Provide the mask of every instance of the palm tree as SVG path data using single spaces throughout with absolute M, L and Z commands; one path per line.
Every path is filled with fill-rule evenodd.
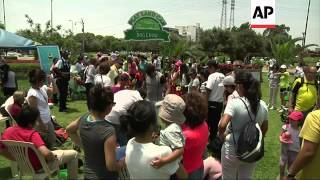
M 172 44 L 172 46 L 167 46 L 166 50 L 166 54 L 170 57 L 179 57 L 184 59 L 190 57 L 195 58 L 199 58 L 205 56 L 205 54 L 202 50 L 200 45 L 195 43 L 190 42 L 185 40 L 179 40 L 176 44 Z
M 303 46 L 297 46 L 296 43 L 304 39 L 300 37 L 301 38 L 295 38 L 283 43 L 277 43 L 271 42 L 271 47 L 273 58 L 275 58 L 279 64 L 293 64 L 295 61 L 295 57 L 303 55 L 303 54 L 307 48 L 314 46 L 319 46 L 315 44 L 310 44 Z

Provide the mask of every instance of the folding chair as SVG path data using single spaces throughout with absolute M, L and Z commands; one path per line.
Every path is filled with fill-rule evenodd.
M 35 147 L 33 143 L 17 141 L 7 140 L 2 140 L 2 142 L 6 147 L 10 153 L 15 159 L 18 167 L 18 171 L 19 179 L 21 179 L 23 175 L 24 176 L 32 176 L 34 180 L 35 179 L 43 179 L 50 178 L 53 174 L 57 172 L 58 178 L 59 180 L 59 165 L 57 161 L 52 162 L 54 163 L 47 164 L 46 160 L 45 159 L 41 154 Z M 36 171 L 33 167 L 30 161 L 28 154 L 29 149 L 30 149 L 35 152 L 35 153 L 41 164 L 42 168 L 41 170 Z

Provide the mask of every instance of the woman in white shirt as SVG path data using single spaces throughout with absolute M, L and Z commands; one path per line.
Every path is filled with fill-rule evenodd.
M 134 103 L 127 111 L 127 115 L 121 117 L 121 122 L 123 126 L 129 129 L 129 134 L 134 136 L 128 142 L 126 148 L 126 155 L 125 159 L 128 171 L 130 175 L 130 179 L 170 179 L 170 176 L 176 173 L 178 179 L 186 179 L 187 175 L 182 166 L 177 160 L 163 166 L 157 169 L 151 166 L 151 162 L 157 157 L 162 157 L 166 156 L 172 152 L 170 148 L 166 146 L 161 146 L 153 144 L 153 136 L 157 126 L 157 121 L 155 108 L 153 104 L 145 100 L 141 100 Z
M 103 87 L 111 87 L 112 83 L 111 85 L 111 80 L 107 75 L 110 70 L 110 67 L 108 63 L 106 62 L 104 62 L 98 66 L 99 72 L 99 73 L 95 75 L 94 82 L 95 85 L 100 84 L 102 84 Z
M 30 106 L 33 107 L 37 108 L 39 110 L 40 116 L 37 123 L 36 124 L 35 128 L 40 134 L 46 145 L 49 149 L 51 149 L 56 146 L 56 136 L 54 131 L 54 127 L 51 120 L 51 114 L 50 109 L 48 103 L 48 94 L 51 94 L 57 91 L 56 87 L 55 86 L 51 87 L 47 87 L 44 83 L 46 80 L 47 75 L 46 75 L 44 71 L 39 69 L 36 69 L 29 72 L 29 81 L 31 85 L 31 87 L 28 92 L 27 95 L 27 101 Z
M 94 84 L 94 80 L 96 73 L 96 66 L 95 68 L 97 60 L 95 58 L 91 58 L 93 59 L 90 59 L 90 63 L 89 64 L 86 68 L 84 72 L 85 76 L 85 86 L 86 90 L 87 104 L 88 109 L 90 110 L 90 104 L 92 104 L 88 101 L 90 100 L 89 95 L 90 90 L 93 86 Z
M 239 160 L 235 152 L 236 150 L 236 143 L 242 131 L 245 126 L 250 120 L 249 112 L 251 115 L 260 126 L 263 136 L 266 134 L 268 127 L 268 111 L 265 102 L 261 100 L 261 94 L 260 83 L 253 77 L 251 73 L 241 70 L 235 71 L 235 79 L 236 89 L 241 97 L 232 99 L 227 105 L 225 109 L 224 114 L 219 123 L 218 132 L 220 137 L 225 137 L 225 141 L 221 150 L 222 178 L 223 179 L 251 179 L 255 168 L 257 164 L 256 162 L 249 163 Z M 248 112 L 246 107 L 250 110 Z

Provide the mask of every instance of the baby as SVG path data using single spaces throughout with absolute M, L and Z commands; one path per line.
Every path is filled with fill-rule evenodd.
M 185 103 L 182 98 L 174 94 L 168 94 L 164 99 L 161 106 L 159 111 L 159 115 L 161 122 L 165 128 L 160 131 L 160 137 L 159 144 L 167 146 L 172 149 L 172 153 L 165 157 L 159 157 L 155 159 L 151 162 L 151 165 L 156 168 L 160 168 L 164 165 L 176 160 L 180 159 L 181 161 L 184 150 L 183 150 L 185 143 L 185 139 L 183 135 L 182 130 L 180 125 L 184 123 L 185 119 L 183 113 L 185 109 Z

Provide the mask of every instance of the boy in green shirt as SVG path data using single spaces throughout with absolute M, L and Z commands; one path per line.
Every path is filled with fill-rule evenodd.
M 281 107 L 282 108 L 278 111 L 281 112 L 283 111 L 283 107 L 286 107 L 286 101 L 287 101 L 285 97 L 288 96 L 288 92 L 290 87 L 290 76 L 289 72 L 286 71 L 287 67 L 284 64 L 280 66 L 280 84 L 279 82 L 280 90 Z

